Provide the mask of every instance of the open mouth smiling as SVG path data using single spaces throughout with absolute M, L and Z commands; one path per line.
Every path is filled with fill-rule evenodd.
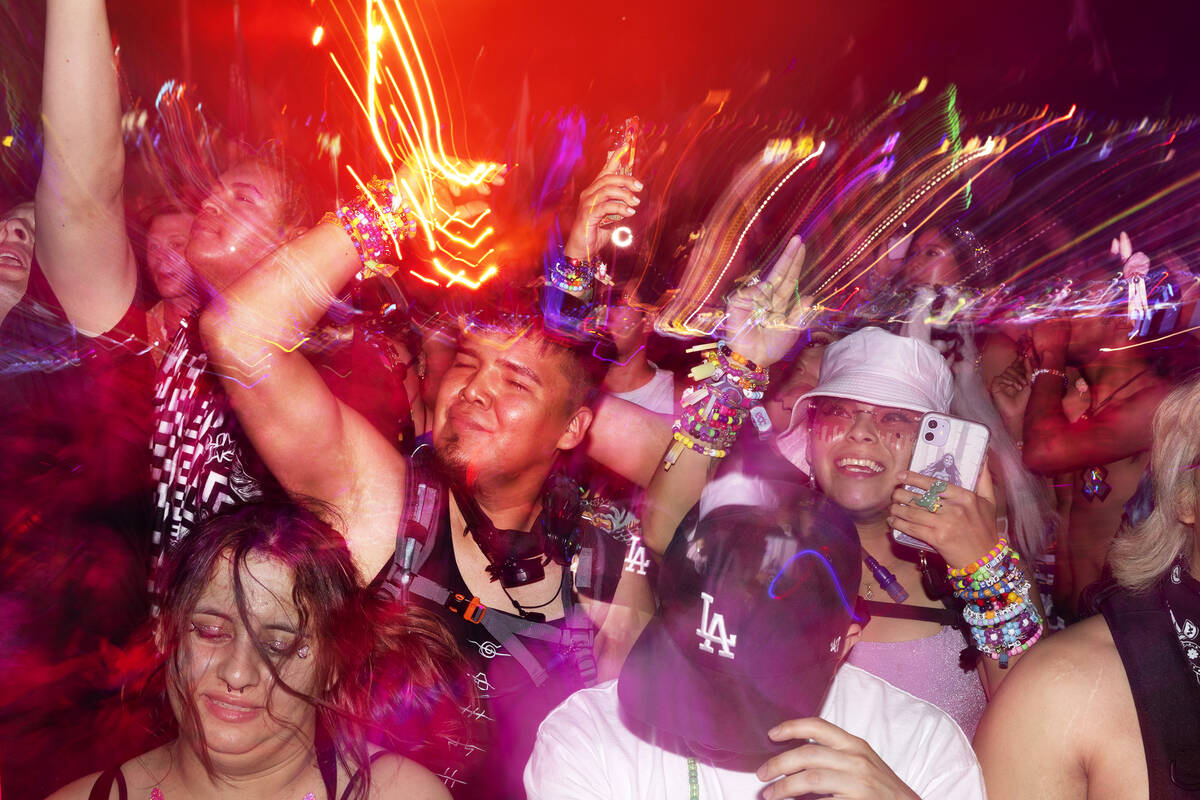
M 840 470 L 851 474 L 864 475 L 874 475 L 884 472 L 884 466 L 879 462 L 872 459 L 857 457 L 844 457 L 836 460 L 834 465 Z

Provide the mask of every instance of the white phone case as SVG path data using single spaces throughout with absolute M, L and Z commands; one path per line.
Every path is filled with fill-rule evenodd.
M 943 480 L 973 491 L 985 462 L 990 434 L 983 424 L 930 411 L 923 416 L 916 444 L 908 470 Z M 894 529 L 891 536 L 897 543 L 931 552 L 936 550 L 923 541 Z M 908 490 L 921 493 L 921 488 L 906 486 Z

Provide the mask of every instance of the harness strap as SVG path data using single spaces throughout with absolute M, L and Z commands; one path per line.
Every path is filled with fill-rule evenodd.
M 462 616 L 469 621 L 481 625 L 525 670 L 535 686 L 541 686 L 548 680 L 548 670 L 518 637 L 523 636 L 554 644 L 573 655 L 585 684 L 590 687 L 596 683 L 597 669 L 593 651 L 594 633 L 589 619 L 572 600 L 571 588 L 573 576 L 571 570 L 564 569 L 560 590 L 566 614 L 565 628 L 500 613 L 492 613 L 475 598 L 463 597 L 419 574 L 434 547 L 435 539 L 441 532 L 441 519 L 448 493 L 428 462 L 432 449 L 427 445 L 420 445 L 414 452 L 408 464 L 406 501 L 395 553 L 387 574 L 379 588 L 380 594 L 395 602 L 406 602 L 410 592 Z M 589 584 L 593 555 L 590 547 L 579 553 L 581 568 L 589 577 L 584 581 Z
M 109 800 L 114 781 L 118 789 L 118 800 L 128 800 L 127 788 L 121 768 L 118 766 L 105 771 L 98 777 L 89 794 L 88 800 Z
M 1120 592 L 1104 599 L 1101 608 L 1125 668 L 1138 715 L 1146 756 L 1151 800 L 1200 798 L 1200 705 L 1194 679 L 1183 660 L 1172 624 L 1163 604 L 1162 591 L 1160 587 L 1146 596 Z

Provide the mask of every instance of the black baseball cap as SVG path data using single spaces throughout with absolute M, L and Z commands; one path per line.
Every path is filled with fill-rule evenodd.
M 775 508 L 740 505 L 720 507 L 696 523 L 686 519 L 664 556 L 659 581 L 660 609 L 634 646 L 622 670 L 618 685 L 621 713 L 631 729 L 659 745 L 717 762 L 725 760 L 754 766 L 785 747 L 768 739 L 767 731 L 785 720 L 818 715 L 839 662 L 844 634 L 852 621 L 866 622 L 853 609 L 861 577 L 861 550 L 857 531 L 846 513 L 821 495 L 800 485 L 789 484 Z

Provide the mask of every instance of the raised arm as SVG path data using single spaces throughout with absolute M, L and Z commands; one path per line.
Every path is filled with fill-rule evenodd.
M 104 0 L 46 0 L 47 16 L 42 112 L 45 132 L 44 160 L 36 192 L 37 259 L 70 320 L 82 332 L 92 335 L 104 334 L 121 320 L 133 300 L 137 278 L 136 262 L 125 230 L 123 205 L 124 155 L 116 68 Z
M 1139 383 L 1142 389 L 1105 405 L 1095 414 L 1070 423 L 1062 407 L 1066 381 L 1059 374 L 1066 369 L 1066 348 L 1071 334 L 1069 322 L 1056 320 L 1036 325 L 1033 332 L 1035 358 L 1039 369 L 1054 371 L 1040 373 L 1036 370 L 1024 421 L 1023 454 L 1026 465 L 1033 471 L 1045 474 L 1055 474 L 1113 462 L 1149 449 L 1151 444 L 1149 421 L 1170 387 L 1160 381 L 1152 383 L 1144 377 Z
M 595 407 L 595 413 L 586 444 L 586 453 L 592 459 L 626 479 L 642 487 L 647 486 L 662 462 L 663 453 L 671 442 L 672 418 L 655 413 L 628 401 L 605 394 Z
M 769 272 L 755 285 L 748 284 L 733 295 L 729 300 L 726 333 L 734 351 L 764 369 L 787 353 L 798 337 L 801 318 L 808 305 L 796 296 L 796 288 L 805 253 L 799 238 L 793 238 Z M 680 449 L 673 442 L 667 459 L 674 457 L 674 463 L 666 470 L 660 457 L 648 486 L 642 522 L 644 543 L 656 554 L 664 553 L 681 521 L 698 501 L 715 465 L 716 459 L 689 448 Z
M 342 531 L 364 580 L 371 580 L 392 556 L 401 512 L 405 470 L 404 459 L 366 419 L 336 398 L 298 347 L 333 298 L 333 291 L 347 283 L 361 266 L 349 236 L 336 224 L 322 223 L 268 256 L 228 289 L 223 302 L 215 300 L 201 317 L 201 330 L 212 368 L 219 373 L 241 424 L 267 468 L 289 493 L 318 500 L 331 506 L 337 517 L 330 522 Z

